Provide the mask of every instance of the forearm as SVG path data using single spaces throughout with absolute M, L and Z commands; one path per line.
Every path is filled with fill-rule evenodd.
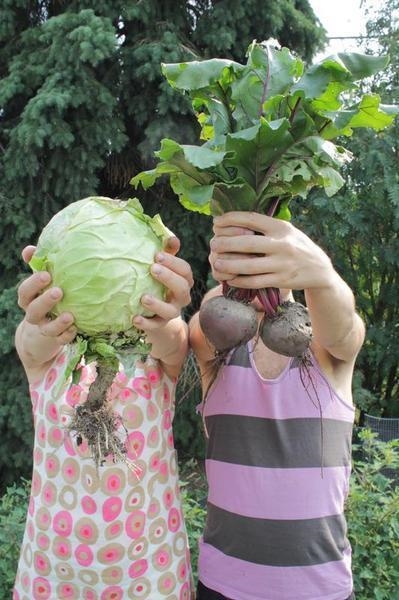
M 161 361 L 166 373 L 172 377 L 177 377 L 180 371 L 188 352 L 188 326 L 181 317 L 170 320 L 167 324 L 160 328 L 147 332 L 147 341 L 152 344 L 151 352 L 151 356 Z
M 325 283 L 322 287 L 315 287 L 305 290 L 306 303 L 311 318 L 314 340 L 329 352 L 334 357 L 341 360 L 349 360 L 357 354 L 363 342 L 364 336 L 364 326 L 359 316 L 356 312 L 354 296 L 350 288 L 332 268 Z
M 214 361 L 216 351 L 214 347 L 205 336 L 200 325 L 199 318 L 199 311 L 191 317 L 189 324 L 189 344 L 195 355 L 201 371 L 209 371 L 208 364 Z M 212 298 L 222 295 L 223 292 L 222 285 L 219 284 L 206 292 L 202 299 L 201 304 L 203 304 Z

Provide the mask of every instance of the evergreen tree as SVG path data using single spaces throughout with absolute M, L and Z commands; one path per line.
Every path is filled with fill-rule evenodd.
M 71 202 L 92 194 L 126 197 L 136 194 L 129 183 L 132 176 L 149 166 L 161 138 L 169 136 L 187 143 L 195 139 L 196 125 L 188 101 L 170 88 L 161 75 L 160 62 L 174 62 L 220 55 L 244 62 L 246 49 L 252 40 L 274 37 L 307 60 L 323 45 L 324 33 L 307 0 L 198 0 L 194 2 L 179 0 L 3 0 L 0 4 L 0 139 L 2 156 L 0 165 L 1 253 L 0 323 L 2 366 L 0 377 L 0 470 L 3 483 L 30 472 L 31 424 L 27 385 L 13 348 L 15 327 L 22 315 L 15 303 L 17 282 L 29 272 L 21 262 L 20 251 L 25 244 L 35 242 L 40 231 L 54 213 Z M 161 212 L 166 222 L 182 240 L 182 255 L 192 263 L 199 286 L 204 286 L 208 275 L 207 251 L 210 223 L 184 211 L 168 188 L 159 187 L 142 198 L 147 213 Z

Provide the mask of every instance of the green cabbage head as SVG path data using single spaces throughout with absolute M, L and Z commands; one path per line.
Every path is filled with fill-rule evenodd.
M 144 292 L 163 299 L 166 289 L 150 275 L 150 267 L 153 263 L 155 254 L 163 248 L 165 240 L 173 235 L 162 222 L 159 215 L 150 217 L 144 213 L 140 202 L 136 199 L 122 201 L 104 197 L 89 197 L 70 204 L 55 215 L 44 228 L 39 238 L 36 250 L 29 264 L 33 271 L 47 271 L 51 274 L 53 286 L 61 287 L 64 296 L 54 309 L 55 316 L 65 311 L 73 313 L 79 334 L 93 336 L 126 333 L 135 329 L 132 325 L 132 316 L 140 314 L 151 316 L 139 302 Z

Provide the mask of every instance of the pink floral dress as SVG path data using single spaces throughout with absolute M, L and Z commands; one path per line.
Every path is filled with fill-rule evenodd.
M 189 600 L 191 591 L 191 574 L 187 540 L 179 493 L 177 464 L 172 429 L 174 409 L 174 383 L 163 372 L 158 362 L 150 358 L 136 365 L 134 376 L 129 378 L 120 370 L 111 388 L 110 401 L 122 420 L 128 458 L 139 468 L 136 474 L 123 463 L 114 463 L 110 460 L 97 470 L 85 441 L 77 440 L 67 429 L 76 405 L 86 400 L 89 386 L 95 376 L 95 365 L 83 366 L 79 384 L 62 385 L 67 360 L 65 351 L 57 357 L 43 380 L 31 386 L 35 430 L 32 486 L 25 531 L 12 600 L 99 600 L 146 599 Z

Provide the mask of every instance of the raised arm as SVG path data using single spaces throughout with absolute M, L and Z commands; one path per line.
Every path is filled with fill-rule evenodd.
M 313 345 L 324 350 L 333 360 L 353 363 L 364 340 L 364 324 L 356 312 L 353 293 L 335 270 L 330 259 L 323 250 L 306 235 L 290 223 L 255 213 L 245 212 L 230 212 L 214 219 L 214 236 L 211 242 L 210 261 L 214 278 L 219 281 L 228 281 L 230 286 L 254 289 L 269 287 L 279 288 L 287 298 L 292 290 L 304 290 L 313 330 Z

